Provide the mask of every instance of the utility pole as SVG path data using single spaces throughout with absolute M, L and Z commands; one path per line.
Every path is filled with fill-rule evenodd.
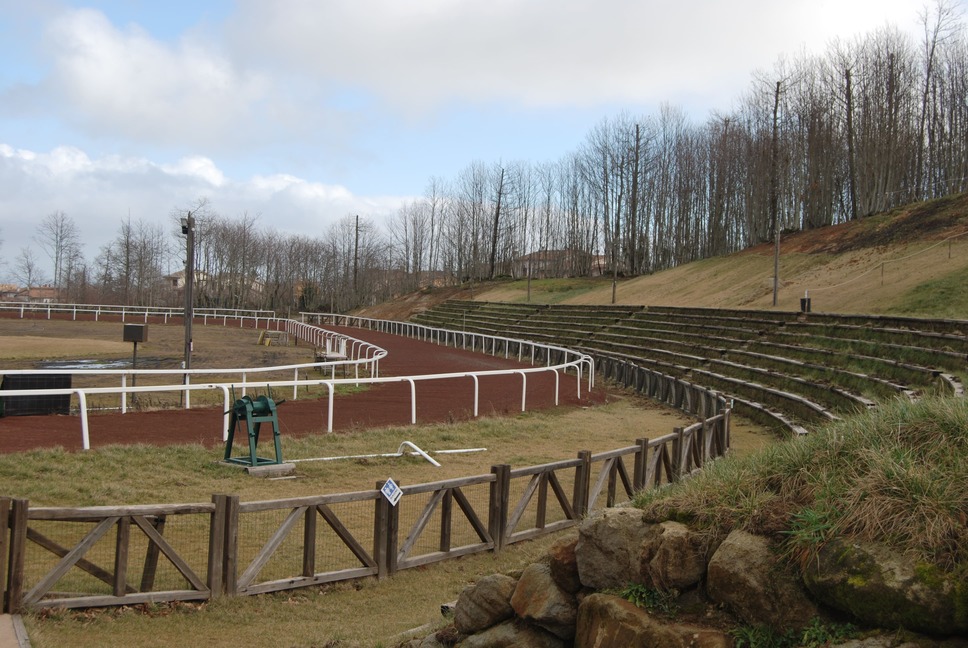
M 355 232 L 354 255 L 353 278 L 353 284 L 354 300 L 357 299 L 359 294 L 358 289 L 358 272 L 359 250 L 359 215 L 357 214 L 355 218 Z
M 194 242 L 195 220 L 189 210 L 187 217 L 181 219 L 182 232 L 186 237 L 185 289 L 184 294 L 185 298 L 184 313 L 185 338 L 184 343 L 184 369 L 191 370 L 192 338 L 193 304 L 193 295 L 195 274 L 194 267 Z M 186 391 L 186 402 L 188 396 Z

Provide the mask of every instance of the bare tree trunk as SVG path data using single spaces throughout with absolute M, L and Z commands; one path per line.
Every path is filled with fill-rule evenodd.
M 853 95 L 851 71 L 849 67 L 844 68 L 846 113 L 848 182 L 850 220 L 856 220 L 858 216 L 855 150 L 855 133 L 853 119 Z
M 777 305 L 779 282 L 778 274 L 779 270 L 779 259 L 780 229 L 778 203 L 779 156 L 778 116 L 781 87 L 781 81 L 777 81 L 775 87 L 772 124 L 771 159 L 770 184 L 770 194 L 769 198 L 770 206 L 771 227 L 774 238 L 774 267 L 773 290 L 773 306 Z
M 500 217 L 501 215 L 501 207 L 504 190 L 504 184 L 505 170 L 501 167 L 497 191 L 496 203 L 494 213 L 489 264 L 489 271 L 488 275 L 489 279 L 494 279 Z

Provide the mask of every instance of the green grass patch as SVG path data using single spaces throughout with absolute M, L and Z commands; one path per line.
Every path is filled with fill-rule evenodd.
M 658 613 L 667 616 L 674 616 L 678 611 L 677 599 L 679 592 L 674 589 L 665 591 L 652 588 L 639 584 L 630 584 L 616 594 L 639 607 L 654 613 Z
M 818 618 L 814 618 L 808 626 L 799 633 L 792 630 L 788 630 L 782 633 L 768 626 L 742 626 L 732 629 L 729 633 L 733 639 L 735 648 L 820 648 L 842 643 L 859 635 L 857 628 L 850 624 L 824 623 Z
M 959 270 L 926 282 L 900 296 L 891 309 L 899 313 L 922 316 L 959 319 L 963 318 L 968 309 L 968 292 L 965 288 L 964 272 Z
M 933 397 L 914 404 L 897 399 L 877 409 L 827 425 L 803 439 L 779 443 L 749 457 L 717 461 L 696 478 L 662 492 L 646 492 L 635 500 L 652 519 L 678 518 L 702 529 L 712 538 L 737 527 L 784 541 L 791 555 L 803 559 L 815 548 L 832 537 L 882 542 L 943 570 L 968 570 L 968 527 L 964 518 L 968 505 L 968 404 L 965 399 Z
M 500 301 L 516 303 L 556 304 L 561 303 L 611 284 L 611 279 L 593 278 L 577 278 L 531 279 L 530 296 L 530 302 L 528 298 L 528 279 L 515 280 L 496 287 L 495 292 L 500 294 Z M 493 301 L 499 298 L 485 295 L 489 301 Z

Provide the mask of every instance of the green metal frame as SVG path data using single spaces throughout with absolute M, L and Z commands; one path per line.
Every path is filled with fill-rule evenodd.
M 232 410 L 229 432 L 225 447 L 224 462 L 251 467 L 282 464 L 283 460 L 276 406 L 275 402 L 268 396 L 260 396 L 255 399 L 245 395 L 240 399 L 236 400 Z M 272 428 L 275 454 L 275 459 L 257 456 L 257 447 L 262 423 L 271 423 Z M 249 456 L 232 457 L 233 444 L 236 430 L 244 425 L 248 436 Z

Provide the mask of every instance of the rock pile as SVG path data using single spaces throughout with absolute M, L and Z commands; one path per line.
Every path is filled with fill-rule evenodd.
M 799 571 L 781 558 L 771 539 L 736 530 L 710 548 L 697 533 L 678 522 L 647 523 L 638 509 L 608 509 L 582 523 L 576 536 L 564 537 L 551 548 L 544 561 L 527 567 L 519 574 L 486 576 L 464 590 L 454 606 L 453 624 L 445 630 L 406 643 L 407 648 L 437 648 L 441 646 L 543 648 L 635 646 L 726 648 L 734 644 L 725 629 L 739 625 L 767 625 L 781 631 L 806 627 L 814 619 L 847 618 L 864 627 L 913 630 L 936 638 L 968 636 L 968 584 L 935 568 L 906 561 L 882 545 L 828 544 Z M 680 613 L 674 615 L 654 614 L 616 595 L 630 585 L 676 594 Z M 935 644 L 933 638 L 914 645 L 968 646 L 957 638 Z

